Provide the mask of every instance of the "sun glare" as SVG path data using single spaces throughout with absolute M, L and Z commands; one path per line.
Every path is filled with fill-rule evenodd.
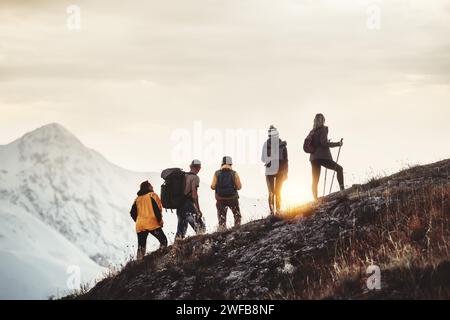
M 300 205 L 304 204 L 313 200 L 310 190 L 307 189 L 294 182 L 296 181 L 286 181 L 283 186 L 281 194 L 282 194 L 282 210 L 288 210 L 292 208 L 298 207 Z

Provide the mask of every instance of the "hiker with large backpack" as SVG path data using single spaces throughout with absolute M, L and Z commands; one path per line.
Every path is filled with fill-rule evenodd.
M 305 152 L 310 153 L 310 160 L 312 168 L 312 192 L 315 200 L 318 200 L 318 186 L 321 170 L 321 166 L 334 171 L 337 173 L 337 179 L 341 190 L 345 189 L 344 184 L 343 167 L 333 160 L 330 148 L 338 147 L 342 147 L 343 143 L 343 139 L 339 142 L 330 142 L 328 139 L 328 127 L 324 125 L 325 123 L 325 118 L 323 114 L 319 113 L 314 118 L 313 128 L 305 139 L 303 148 Z
M 234 217 L 234 226 L 240 226 L 241 222 L 241 216 L 239 204 L 239 196 L 238 192 L 242 187 L 238 173 L 232 169 L 232 158 L 228 156 L 223 156 L 222 163 L 220 170 L 216 171 L 214 175 L 211 187 L 215 191 L 216 205 L 218 217 L 219 231 L 226 230 L 226 216 L 228 208 L 230 208 Z
M 130 213 L 131 217 L 136 223 L 136 229 L 138 241 L 137 259 L 140 260 L 145 256 L 147 238 L 149 233 L 153 235 L 160 243 L 160 247 L 167 247 L 167 239 L 162 229 L 163 225 L 162 212 L 162 207 L 161 202 L 158 196 L 154 191 L 152 186 L 149 181 L 145 181 L 140 184 L 140 189 L 137 193 L 137 197 L 132 206 Z
M 201 169 L 201 162 L 198 160 L 193 160 L 190 165 L 190 172 L 185 172 L 178 168 L 172 168 L 164 170 L 160 175 L 165 181 L 161 188 L 161 198 L 163 207 L 167 209 L 175 209 L 178 220 L 176 240 L 184 239 L 189 224 L 197 234 L 204 233 L 206 229 L 199 203 L 198 189 L 200 184 L 200 179 L 197 175 Z
M 268 138 L 263 147 L 261 160 L 265 165 L 265 169 L 266 181 L 269 195 L 268 199 L 270 214 L 273 215 L 281 210 L 281 193 L 283 182 L 287 179 L 288 171 L 288 159 L 287 142 L 280 139 L 278 130 L 272 125 L 271 125 L 268 131 Z

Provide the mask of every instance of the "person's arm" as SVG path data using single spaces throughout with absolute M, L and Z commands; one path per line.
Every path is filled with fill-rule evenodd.
M 240 179 L 240 178 L 237 172 L 235 172 L 235 182 L 236 190 L 241 190 L 242 186 Z
M 161 202 L 159 198 L 156 194 L 153 194 L 152 198 L 151 196 L 152 201 L 152 205 L 153 211 L 158 222 L 159 223 L 161 224 L 162 222 L 162 206 Z
M 152 206 L 154 214 L 159 224 L 161 224 L 162 220 L 162 213 L 155 200 L 152 197 Z
M 338 147 L 342 145 L 344 143 L 340 142 L 329 142 L 329 147 L 332 148 Z
M 198 176 L 197 179 L 193 179 L 192 181 L 191 188 L 191 195 L 195 206 L 197 210 L 197 215 L 198 213 L 201 217 L 202 213 L 199 204 L 198 190 L 199 184 L 200 182 Z
M 287 179 L 288 173 L 288 168 L 289 170 L 288 163 L 288 155 L 287 144 L 288 143 L 284 142 L 285 143 L 285 147 L 283 149 L 283 157 L 285 160 L 281 163 L 280 164 L 280 168 L 282 171 L 284 175 L 284 178 Z
M 214 190 L 215 190 L 217 183 L 217 173 L 215 173 L 213 177 L 213 180 L 211 185 L 211 189 Z
M 131 218 L 136 222 L 137 218 L 137 210 L 136 201 L 135 201 L 132 206 L 130 213 Z
M 323 146 L 327 147 L 332 148 L 340 146 L 340 142 L 333 143 L 328 140 L 328 131 L 325 127 L 324 129 L 321 129 L 320 136 L 319 135 L 320 141 L 320 145 Z
M 201 216 L 202 216 L 202 214 L 199 204 L 199 200 L 197 190 L 196 188 L 195 193 L 193 190 L 192 196 L 194 203 L 194 205 L 197 210 L 197 214 Z

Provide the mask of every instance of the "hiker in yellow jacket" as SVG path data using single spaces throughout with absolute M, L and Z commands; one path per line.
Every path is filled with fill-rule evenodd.
M 140 260 L 145 256 L 146 250 L 146 245 L 148 234 L 151 233 L 160 243 L 161 248 L 167 246 L 167 239 L 162 229 L 163 225 L 162 212 L 162 207 L 160 199 L 154 191 L 152 185 L 147 181 L 143 181 L 140 186 L 140 189 L 137 194 L 138 196 L 133 204 L 130 214 L 133 219 L 136 223 L 136 229 L 138 241 L 137 259 Z
M 215 172 L 211 186 L 214 191 L 215 189 L 216 205 L 219 223 L 219 230 L 223 230 L 226 229 L 226 216 L 228 208 L 230 208 L 234 216 L 234 225 L 238 227 L 241 223 L 241 216 L 239 204 L 239 196 L 238 192 L 242 187 L 238 173 L 232 169 L 232 158 L 226 155 L 222 160 L 221 169 Z

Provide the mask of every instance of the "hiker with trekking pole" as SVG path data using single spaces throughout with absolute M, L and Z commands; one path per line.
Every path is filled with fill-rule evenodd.
M 341 148 L 343 145 L 343 138 L 338 142 L 331 142 L 328 139 L 328 127 L 325 126 L 325 118 L 323 114 L 319 113 L 314 118 L 313 128 L 308 135 L 304 142 L 303 148 L 306 153 L 310 153 L 310 159 L 312 170 L 312 192 L 315 200 L 318 200 L 318 185 L 321 171 L 321 167 L 325 167 L 327 169 L 334 170 L 330 191 L 331 192 L 333 184 L 335 173 L 337 173 L 337 179 L 339 184 L 340 190 L 345 190 L 344 183 L 343 168 L 337 162 L 339 159 Z M 335 147 L 339 147 L 339 150 L 336 163 L 333 159 L 330 149 Z M 324 188 L 324 196 L 325 192 L 326 176 L 325 175 Z

